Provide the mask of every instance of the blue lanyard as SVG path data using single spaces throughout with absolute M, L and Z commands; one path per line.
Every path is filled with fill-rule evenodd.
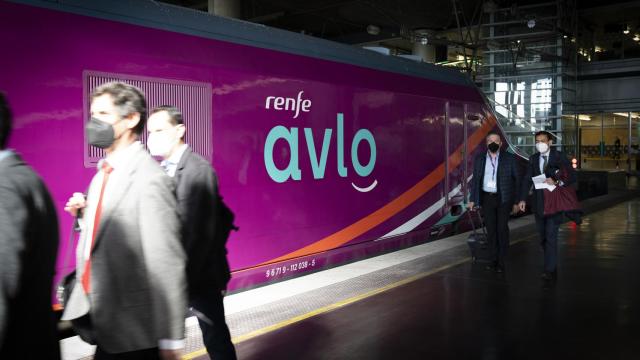
M 494 163 L 494 159 L 490 156 L 492 155 L 488 155 L 489 158 L 493 169 L 492 172 L 492 180 L 495 180 L 496 167 L 498 160 L 498 156 L 500 155 L 496 155 L 495 161 Z

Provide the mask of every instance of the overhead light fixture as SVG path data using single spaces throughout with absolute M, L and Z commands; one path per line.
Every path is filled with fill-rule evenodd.
M 627 35 L 628 34 L 630 33 L 630 26 L 628 25 L 627 24 L 624 30 L 623 29 L 623 34 Z
M 627 118 L 629 115 L 629 113 L 615 112 L 614 115 L 623 117 Z M 640 118 L 640 114 L 633 112 L 631 112 L 631 119 Z
M 579 114 L 578 117 L 579 120 L 582 121 L 591 121 L 591 117 L 588 115 Z
M 563 38 L 566 39 L 569 37 L 567 35 L 563 35 Z
M 575 37 L 572 37 L 571 40 L 572 43 L 575 43 L 576 41 Z
M 603 51 L 603 49 L 601 47 L 597 46 L 596 45 L 594 51 L 597 53 L 599 53 Z
M 637 42 L 640 41 L 640 36 L 639 34 L 635 34 L 634 38 L 632 39 Z
M 456 66 L 462 63 L 462 61 L 460 61 L 456 60 L 458 61 L 454 61 L 446 62 L 436 63 L 436 65 L 449 66 L 451 67 Z
M 430 36 L 434 36 L 432 31 L 427 29 L 416 29 L 412 31 L 411 37 L 414 43 L 419 43 L 422 45 L 427 45 L 429 42 L 429 38 Z
M 535 18 L 534 18 L 527 20 L 527 24 L 528 28 L 532 29 L 533 28 L 536 26 L 536 22 Z

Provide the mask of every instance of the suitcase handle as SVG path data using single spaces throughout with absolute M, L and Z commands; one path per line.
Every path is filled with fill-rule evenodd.
M 480 228 L 481 228 L 484 235 L 487 235 L 485 226 L 480 215 L 479 211 L 471 209 L 470 208 L 467 212 L 469 217 L 472 228 L 473 235 L 477 234 L 477 230 L 472 214 L 471 216 L 471 212 L 476 212 L 477 214 L 478 219 L 480 222 Z

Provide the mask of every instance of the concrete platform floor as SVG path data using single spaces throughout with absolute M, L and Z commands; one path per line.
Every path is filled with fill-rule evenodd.
M 639 359 L 640 353 L 640 199 L 628 201 L 587 216 L 579 228 L 570 222 L 561 226 L 559 246 L 559 279 L 552 285 L 539 279 L 542 268 L 542 253 L 536 234 L 519 235 L 521 242 L 511 246 L 505 275 L 488 272 L 481 265 L 464 262 L 374 295 L 243 341 L 236 344 L 239 359 L 602 359 Z

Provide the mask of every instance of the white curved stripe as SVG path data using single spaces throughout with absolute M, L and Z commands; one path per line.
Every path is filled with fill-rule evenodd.
M 443 207 L 445 203 L 445 198 L 442 198 L 436 202 L 425 210 L 407 222 L 398 227 L 390 232 L 386 234 L 381 238 L 384 238 L 394 236 L 409 232 L 417 227 L 429 218 L 435 213 Z M 450 198 L 457 194 L 461 189 L 461 185 L 460 184 L 449 193 L 449 198 Z M 472 176 L 468 176 L 467 182 L 469 182 Z
M 399 235 L 410 231 L 414 229 L 430 217 L 444 206 L 444 198 L 441 199 L 419 214 L 407 222 L 403 224 L 399 227 L 388 233 L 383 236 L 383 238 Z
M 350 184 L 354 187 L 353 188 L 360 192 L 368 192 L 374 189 L 377 185 L 378 184 L 377 179 L 371 184 L 371 185 L 365 188 L 361 188 L 352 183 Z

